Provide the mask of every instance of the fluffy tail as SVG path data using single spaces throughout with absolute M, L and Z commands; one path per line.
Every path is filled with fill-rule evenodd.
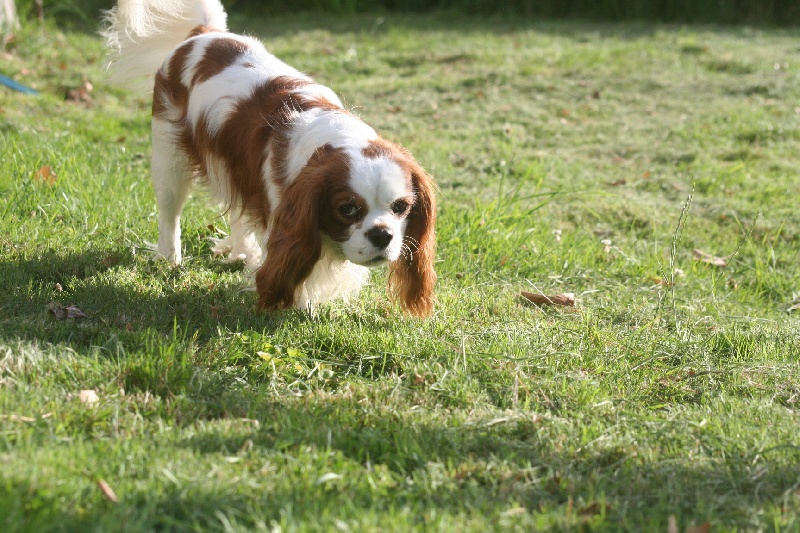
M 220 0 L 119 0 L 118 5 L 107 12 L 105 17 L 106 27 L 102 32 L 109 50 L 109 68 L 111 81 L 115 84 L 136 90 L 152 90 L 152 77 L 177 45 L 187 38 L 191 30 L 200 25 L 216 30 L 227 31 L 226 14 Z

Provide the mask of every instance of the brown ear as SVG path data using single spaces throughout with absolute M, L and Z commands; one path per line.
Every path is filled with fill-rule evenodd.
M 399 301 L 403 310 L 414 316 L 426 317 L 431 314 L 436 301 L 433 290 L 437 278 L 434 268 L 436 207 L 433 180 L 420 166 L 414 163 L 412 167 L 412 184 L 415 195 L 415 202 L 409 215 L 404 237 L 403 251 L 400 257 L 390 265 L 389 280 L 389 289 Z
M 311 183 L 301 173 L 284 192 L 270 228 L 266 251 L 266 259 L 256 274 L 256 285 L 259 296 L 258 308 L 270 310 L 293 307 L 296 288 L 307 279 L 321 255 L 321 240 L 319 228 L 319 207 L 323 188 Z

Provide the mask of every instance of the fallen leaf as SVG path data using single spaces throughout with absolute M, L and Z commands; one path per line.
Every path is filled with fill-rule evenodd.
M 695 259 L 700 261 L 717 267 L 724 268 L 727 266 L 727 262 L 724 258 L 718 257 L 698 249 L 694 249 L 693 251 Z
M 110 267 L 115 266 L 120 263 L 121 259 L 119 255 L 114 254 L 110 254 L 103 258 L 102 262 L 103 266 Z
M 664 278 L 656 276 L 652 276 L 648 278 L 652 283 L 663 286 L 670 287 L 673 285 L 670 281 L 664 279 Z
M 626 185 L 626 180 L 623 178 L 619 178 L 621 179 L 614 180 L 610 182 L 606 182 L 606 185 L 614 187 L 617 186 L 621 186 Z
M 537 305 L 550 305 L 571 306 L 575 306 L 575 302 L 574 293 L 566 293 L 555 295 L 550 295 L 550 296 L 538 293 L 533 293 L 522 290 L 521 295 L 530 302 Z
M 402 109 L 400 106 L 394 105 L 390 105 L 392 106 L 387 106 L 386 111 L 390 113 L 397 113 L 402 111 Z
M 113 489 L 111 487 L 105 480 L 99 479 L 97 481 L 97 485 L 103 495 L 105 499 L 113 503 L 118 503 L 119 500 Z
M 77 306 L 71 305 L 64 307 L 63 305 L 51 302 L 47 307 L 49 312 L 53 314 L 57 320 L 88 318 L 88 316 L 79 308 Z
M 125 142 L 126 138 L 125 136 L 120 136 L 116 138 L 116 142 L 118 143 L 122 143 Z
M 79 397 L 81 402 L 88 405 L 92 405 L 98 402 L 99 398 L 94 390 L 80 390 Z
M 686 533 L 708 533 L 711 528 L 710 522 L 706 522 L 698 526 L 691 526 L 686 529 Z
M 40 182 L 52 186 L 57 182 L 57 175 L 52 169 L 49 165 L 44 165 L 35 173 L 33 177 L 34 181 Z
M 601 503 L 595 501 L 580 509 L 578 514 L 585 519 L 591 518 L 596 515 L 607 513 L 610 509 L 609 505 L 605 503 Z
M 93 100 L 90 93 L 93 91 L 93 86 L 91 82 L 86 79 L 79 88 L 68 89 L 65 98 L 66 101 L 85 102 L 92 102 Z

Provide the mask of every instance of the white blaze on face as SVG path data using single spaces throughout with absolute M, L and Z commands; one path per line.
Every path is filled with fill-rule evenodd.
M 367 209 L 364 218 L 351 228 L 352 233 L 349 239 L 342 244 L 342 250 L 349 260 L 361 264 L 383 260 L 394 261 L 400 256 L 403 243 L 403 236 L 407 222 L 406 218 L 400 218 L 392 212 L 391 205 L 399 199 L 410 199 L 412 192 L 409 188 L 410 180 L 406 170 L 395 162 L 385 157 L 371 158 L 365 157 L 360 153 L 351 153 L 350 187 L 366 201 Z M 391 233 L 392 239 L 386 248 L 379 248 L 371 243 L 366 233 L 374 228 L 382 228 Z
M 377 138 L 377 134 L 373 129 L 354 117 L 343 112 L 315 108 L 295 115 L 292 119 L 292 123 L 288 154 L 286 165 L 286 178 L 288 183 L 295 179 L 308 162 L 317 149 L 326 145 L 336 148 L 346 149 L 352 154 L 351 158 L 354 162 L 365 157 L 360 152 L 367 147 L 370 141 Z M 319 90 L 318 96 L 325 97 L 330 90 L 321 86 L 311 86 L 303 89 L 303 94 L 310 95 L 313 90 Z

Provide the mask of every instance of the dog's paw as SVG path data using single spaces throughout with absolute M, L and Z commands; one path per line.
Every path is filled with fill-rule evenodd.
M 249 268 L 253 269 L 257 268 L 260 263 L 261 253 L 260 247 L 256 246 L 254 238 L 236 240 L 233 237 L 229 236 L 222 239 L 218 239 L 209 237 L 213 244 L 212 251 L 215 256 L 226 256 L 224 260 L 231 263 L 239 261 L 244 262 Z
M 168 253 L 160 251 L 158 245 L 150 242 L 143 242 L 142 246 L 138 248 L 148 257 L 152 260 L 160 262 L 163 261 L 169 262 L 176 266 L 181 264 L 183 259 L 180 252 L 170 252 Z
M 228 255 L 232 250 L 232 237 L 226 237 L 222 239 L 215 238 L 210 236 L 209 239 L 213 244 L 211 249 L 214 256 L 224 255 Z

